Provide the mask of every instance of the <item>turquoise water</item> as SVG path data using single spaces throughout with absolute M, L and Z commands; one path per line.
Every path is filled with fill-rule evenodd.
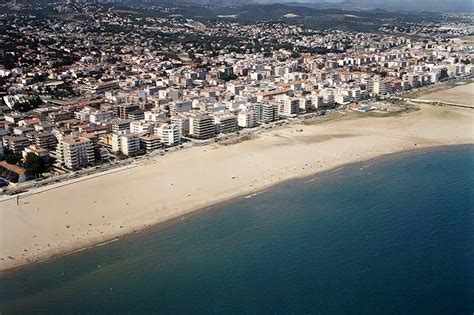
M 249 199 L 241 198 L 105 245 L 0 275 L 0 314 L 10 314 L 40 312 L 78 314 L 140 313 L 300 313 L 343 314 L 473 314 L 474 305 L 474 146 L 414 152 L 352 165 L 314 177 L 284 183 Z

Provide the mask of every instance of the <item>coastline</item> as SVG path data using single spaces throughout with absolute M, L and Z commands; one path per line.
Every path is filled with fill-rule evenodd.
M 42 258 L 22 264 L 16 265 L 6 269 L 0 269 L 0 276 L 7 274 L 29 266 L 35 264 L 48 261 L 60 257 L 75 254 L 89 249 L 106 245 L 118 241 L 123 238 L 138 233 L 144 233 L 151 229 L 158 229 L 166 224 L 172 224 L 184 219 L 189 215 L 197 215 L 202 211 L 209 211 L 222 205 L 245 198 L 250 198 L 266 192 L 267 190 L 294 180 L 303 180 L 308 177 L 308 182 L 312 182 L 315 180 L 321 180 L 326 176 L 331 176 L 331 174 L 345 167 L 362 163 L 367 163 L 371 164 L 390 160 L 396 157 L 402 157 L 409 156 L 413 154 L 424 154 L 436 151 L 443 151 L 449 149 L 455 149 L 474 145 L 474 143 L 468 144 L 450 144 L 437 146 L 409 149 L 405 151 L 394 152 L 371 158 L 367 160 L 363 160 L 347 163 L 334 168 L 307 175 L 290 178 L 280 181 L 268 187 L 252 192 L 249 194 L 244 194 L 220 201 L 201 208 L 198 208 L 181 215 L 170 218 L 153 224 L 147 225 L 132 231 L 127 232 L 121 235 L 94 241 L 88 245 L 60 253 L 50 255 L 46 254 L 45 258 Z M 318 178 L 313 177 L 318 176 Z
M 21 198 L 19 208 L 12 199 L 0 202 L 0 215 L 2 227 L 0 253 L 0 270 L 5 271 L 102 244 L 128 234 L 183 217 L 187 214 L 238 198 L 257 193 L 282 182 L 333 171 L 345 165 L 422 149 L 474 143 L 472 127 L 474 116 L 471 110 L 421 106 L 422 110 L 403 114 L 399 117 L 384 117 L 344 118 L 318 124 L 299 124 L 267 132 L 254 139 L 226 146 L 215 144 L 205 147 L 194 148 L 143 163 L 135 168 L 50 189 Z M 87 207 L 93 210 L 84 215 Z M 212 177 L 212 181 L 205 180 L 207 176 Z M 290 159 L 296 154 L 299 159 Z M 180 189 L 173 188 L 175 183 Z M 108 206 L 100 207 L 101 203 Z

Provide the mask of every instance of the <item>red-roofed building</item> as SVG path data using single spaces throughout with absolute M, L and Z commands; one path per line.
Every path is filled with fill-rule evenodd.
M 25 182 L 27 178 L 25 174 L 25 169 L 22 168 L 16 165 L 10 164 L 5 161 L 0 161 L 0 176 L 5 177 L 6 177 L 7 180 L 15 182 Z M 10 172 L 16 174 L 19 178 L 15 181 L 15 179 L 10 176 L 7 175 L 6 172 Z

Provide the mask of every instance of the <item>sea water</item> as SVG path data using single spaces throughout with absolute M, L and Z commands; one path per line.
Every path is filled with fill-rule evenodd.
M 358 314 L 473 314 L 474 307 L 474 146 L 463 146 L 399 154 L 347 166 L 330 172 L 283 183 L 250 198 L 239 198 L 123 238 L 115 242 L 26 267 L 0 275 L 0 314 L 35 313 L 39 312 L 76 314 L 165 313 L 191 314 L 206 313 L 281 313 Z

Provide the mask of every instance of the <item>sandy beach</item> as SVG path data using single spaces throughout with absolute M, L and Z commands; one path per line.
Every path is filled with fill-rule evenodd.
M 423 100 L 427 100 L 435 102 L 445 102 L 455 104 L 463 105 L 471 107 L 474 107 L 474 83 L 470 83 L 468 84 L 464 84 L 451 88 L 432 92 L 418 97 L 418 99 Z
M 230 145 L 214 144 L 203 147 L 196 147 L 144 162 L 136 167 L 74 183 L 21 198 L 19 206 L 13 198 L 0 203 L 0 270 L 4 270 L 100 243 L 235 197 L 247 195 L 288 179 L 309 175 L 335 168 L 345 164 L 365 160 L 387 154 L 421 148 L 449 145 L 474 143 L 474 110 L 426 105 L 419 105 L 420 110 L 384 117 L 377 117 L 373 114 L 354 113 L 336 114 L 340 117 L 327 121 L 321 118 L 255 135 L 249 140 Z

